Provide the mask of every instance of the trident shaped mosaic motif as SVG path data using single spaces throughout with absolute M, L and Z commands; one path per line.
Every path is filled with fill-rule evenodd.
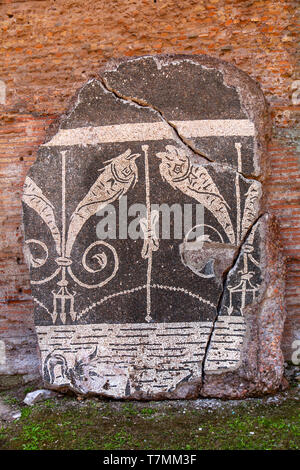
M 234 286 L 227 286 L 229 293 L 229 306 L 226 307 L 229 315 L 233 314 L 233 299 L 235 295 L 241 298 L 240 314 L 242 315 L 247 302 L 246 301 L 247 295 L 251 297 L 254 302 L 259 287 L 254 285 L 251 280 L 255 272 L 249 270 L 249 259 L 255 266 L 259 267 L 259 263 L 253 256 L 254 247 L 253 246 L 255 231 L 254 229 L 247 240 L 247 242 L 243 247 L 243 269 L 239 271 L 240 277 L 240 282 Z M 255 218 L 257 201 L 259 200 L 260 194 L 259 185 L 254 180 L 247 193 L 244 212 L 242 222 L 241 221 L 241 203 L 239 179 L 239 175 L 237 172 L 236 177 L 236 187 L 237 209 L 237 240 L 242 241 L 246 235 L 249 228 Z M 238 172 L 242 172 L 241 144 L 236 142 L 235 146 L 238 156 Z
M 61 279 L 57 282 L 58 292 L 53 291 L 53 312 L 48 312 L 51 316 L 54 324 L 58 315 L 58 305 L 60 304 L 60 316 L 62 323 L 66 323 L 66 312 L 70 314 L 72 321 L 76 321 L 76 313 L 74 309 L 74 297 L 76 292 L 69 293 L 66 276 L 67 272 L 77 284 L 88 289 L 100 287 L 109 282 L 115 275 L 118 269 L 118 257 L 115 249 L 105 241 L 100 240 L 93 243 L 83 253 L 82 263 L 86 271 L 92 273 L 100 272 L 106 267 L 107 257 L 103 251 L 95 255 L 99 269 L 93 269 L 87 265 L 87 255 L 94 246 L 106 246 L 112 253 L 114 260 L 114 266 L 112 274 L 103 281 L 97 284 L 88 284 L 81 281 L 73 274 L 72 267 L 71 251 L 77 236 L 86 221 L 99 210 L 125 194 L 128 190 L 137 180 L 137 168 L 134 162 L 141 155 L 133 154 L 128 150 L 108 163 L 101 171 L 100 175 L 83 200 L 79 203 L 71 217 L 67 232 L 66 225 L 66 157 L 67 151 L 61 151 L 62 185 L 62 234 L 58 229 L 55 219 L 54 208 L 50 201 L 45 197 L 41 190 L 30 177 L 26 177 L 24 189 L 23 201 L 40 215 L 51 231 L 58 257 L 55 260 L 58 266 L 55 272 L 48 278 L 37 281 L 32 281 L 32 284 L 43 284 L 58 276 L 61 272 Z M 43 248 L 46 256 L 42 259 L 31 259 L 31 264 L 34 268 L 41 267 L 48 259 L 48 250 L 46 245 L 38 240 L 32 239 L 26 241 L 27 244 L 37 244 Z

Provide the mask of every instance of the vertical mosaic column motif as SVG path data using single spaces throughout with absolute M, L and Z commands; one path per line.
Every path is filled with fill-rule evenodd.
M 45 383 L 50 387 L 119 398 L 188 398 L 200 396 L 242 396 L 262 393 L 279 388 L 282 375 L 280 340 L 284 317 L 282 261 L 275 246 L 274 221 L 268 213 L 263 195 L 263 184 L 266 167 L 265 135 L 267 131 L 265 102 L 259 87 L 245 74 L 228 64 L 203 56 L 144 57 L 111 63 L 80 89 L 70 109 L 65 113 L 39 150 L 38 157 L 26 179 L 23 193 L 25 249 L 30 269 L 35 321 L 41 355 L 41 369 Z

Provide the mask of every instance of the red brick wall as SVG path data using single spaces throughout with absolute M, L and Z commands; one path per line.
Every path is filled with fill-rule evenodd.
M 1 233 L 0 238 L 0 331 L 6 343 L 7 357 L 6 365 L 0 365 L 0 373 L 33 373 L 35 366 L 30 363 L 36 357 L 32 318 L 32 306 L 28 276 L 22 251 L 21 216 L 21 192 L 26 171 L 35 158 L 38 145 L 43 141 L 46 127 L 67 107 L 70 98 L 86 79 L 94 75 L 101 65 L 111 57 L 164 53 L 209 54 L 233 63 L 259 82 L 269 103 L 273 124 L 273 136 L 270 145 L 271 175 L 268 182 L 273 210 L 278 216 L 281 223 L 281 238 L 288 261 L 286 298 L 288 310 L 283 346 L 286 358 L 290 359 L 292 341 L 300 331 L 299 321 L 300 293 L 300 160 L 296 142 L 297 126 L 299 122 L 300 82 L 296 82 L 296 55 L 297 0 L 262 0 L 258 1 L 232 0 L 106 0 L 83 2 L 78 0 L 18 1 L 0 0 L 0 79 L 6 84 L 6 102 L 0 106 L 0 175 L 1 181 L 0 204 Z

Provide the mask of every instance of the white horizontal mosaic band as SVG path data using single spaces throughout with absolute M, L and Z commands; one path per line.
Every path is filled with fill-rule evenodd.
M 147 123 L 130 123 L 97 127 L 83 127 L 71 129 L 60 129 L 56 135 L 48 142 L 43 146 L 60 146 L 83 145 L 95 145 L 101 143 L 117 142 L 138 141 L 157 140 L 174 139 L 174 131 L 172 127 L 165 122 L 152 122 Z M 239 136 L 254 136 L 255 133 L 254 124 L 247 119 L 237 120 L 205 120 L 183 121 L 171 121 L 171 123 L 183 137 L 190 138 L 204 137 Z
M 130 376 L 135 371 L 135 383 L 143 392 L 149 392 L 153 389 L 157 392 L 165 392 L 177 386 L 179 382 L 190 376 L 201 376 L 202 363 L 213 324 L 210 320 L 206 322 L 144 323 L 135 323 L 113 324 L 106 323 L 82 325 L 46 326 L 36 326 L 40 345 L 43 367 L 50 367 L 52 360 L 58 361 L 53 371 L 53 384 L 62 385 L 66 380 L 59 364 L 64 364 L 65 373 L 74 369 L 76 361 L 82 361 L 95 351 L 95 356 L 92 362 L 86 361 L 88 369 L 92 367 L 94 374 L 94 379 L 89 383 L 90 391 L 99 392 L 103 386 L 109 382 L 108 396 L 125 396 L 125 390 Z M 236 368 L 240 360 L 240 352 L 245 332 L 245 325 L 243 317 L 225 316 L 219 316 L 215 326 L 205 368 L 208 372 L 230 370 Z
M 183 380 L 193 375 L 197 377 L 201 376 L 202 362 L 213 323 L 209 322 L 152 323 L 135 323 L 113 324 L 106 323 L 82 325 L 46 326 L 36 326 L 44 369 L 48 369 L 51 376 L 51 365 L 56 364 L 53 369 L 52 384 L 59 386 L 68 381 L 68 373 L 75 372 L 76 361 L 82 363 L 82 373 L 84 373 L 84 363 L 86 363 L 86 377 L 90 383 L 85 383 L 90 391 L 105 393 L 110 396 L 124 397 L 127 384 L 133 380 L 135 386 L 145 393 L 156 392 L 166 392 L 175 387 Z M 94 352 L 95 356 L 93 360 L 83 361 Z M 89 373 L 92 369 L 94 374 L 91 379 Z M 64 364 L 63 371 L 59 364 Z
M 218 319 L 215 324 L 212 336 L 209 350 L 207 355 L 205 369 L 208 372 L 222 372 L 228 370 L 237 368 L 240 363 L 241 355 L 241 351 L 244 340 L 246 328 L 245 319 L 241 316 L 223 316 L 219 315 Z

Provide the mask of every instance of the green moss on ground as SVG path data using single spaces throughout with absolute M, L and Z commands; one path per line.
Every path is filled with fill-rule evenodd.
M 91 400 L 80 401 L 67 397 L 45 401 L 32 407 L 21 407 L 22 415 L 20 419 L 0 428 L 0 449 L 21 449 L 25 450 L 48 449 L 100 449 L 104 450 L 131 449 L 161 450 L 166 449 L 178 450 L 211 449 L 300 449 L 300 416 L 298 399 L 294 396 L 287 399 L 247 400 L 240 402 L 223 403 L 211 400 L 184 402 L 152 402 L 146 403 Z

